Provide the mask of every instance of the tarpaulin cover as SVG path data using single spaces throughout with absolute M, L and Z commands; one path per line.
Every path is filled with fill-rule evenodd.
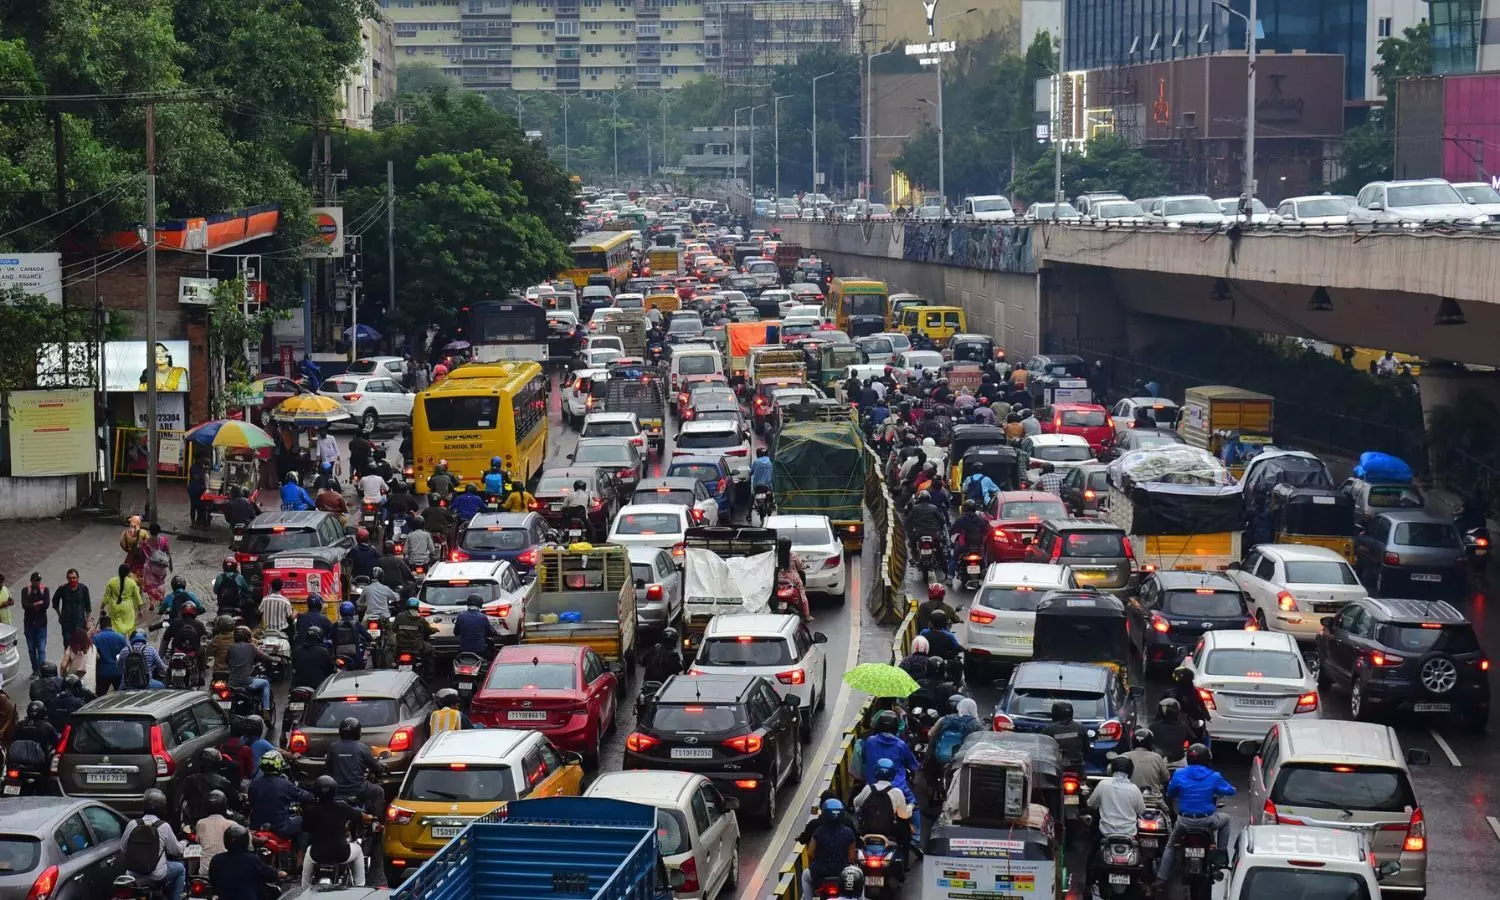
M 1353 470 L 1354 477 L 1373 482 L 1396 483 L 1409 483 L 1414 479 L 1410 466 L 1398 457 L 1375 451 L 1366 451 L 1360 455 L 1358 464 Z
M 689 546 L 684 553 L 684 599 L 687 604 L 712 604 L 715 614 L 733 612 L 762 613 L 767 611 L 776 569 L 774 551 L 746 557 L 722 557 L 709 550 Z M 739 609 L 732 608 L 736 599 L 740 605 Z
M 967 749 L 953 764 L 953 772 L 939 818 L 942 823 L 961 823 L 971 817 L 1002 818 L 1013 821 L 1024 818 L 1029 811 L 1033 773 L 1030 754 L 1024 749 L 981 743 Z M 997 778 L 978 779 L 969 771 L 976 768 L 1009 770 Z M 1002 811 L 997 805 L 1008 807 Z
M 779 322 L 758 322 L 754 323 L 730 323 L 726 326 L 729 342 L 730 354 L 731 358 L 744 358 L 752 347 L 773 342 L 767 333 L 774 329 L 774 333 L 779 334 Z
M 1132 516 L 1128 531 L 1135 535 L 1178 535 L 1213 534 L 1238 531 L 1245 527 L 1243 495 L 1239 485 L 1215 486 L 1154 483 L 1137 483 L 1128 489 Z
M 1114 460 L 1109 467 L 1110 482 L 1117 487 L 1127 489 L 1133 484 L 1153 482 L 1182 484 L 1225 485 L 1231 480 L 1226 467 L 1210 453 L 1203 449 L 1186 445 L 1164 445 L 1129 452 Z
M 787 425 L 777 437 L 773 457 L 773 485 L 777 511 L 784 514 L 826 515 L 833 521 L 861 522 L 865 475 L 865 456 L 859 433 L 853 423 L 800 423 Z

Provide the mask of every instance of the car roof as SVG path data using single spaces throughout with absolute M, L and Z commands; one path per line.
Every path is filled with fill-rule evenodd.
M 1087 440 L 1081 436 L 1070 434 L 1037 434 L 1028 437 L 1033 446 L 1059 446 L 1063 445 L 1074 446 L 1088 446 Z
M 650 490 L 662 487 L 666 487 L 675 490 L 693 490 L 695 485 L 702 483 L 699 479 L 689 476 L 665 476 L 655 478 L 641 479 L 636 486 L 636 493 L 646 490 Z
M 467 527 L 471 529 L 489 526 L 516 527 L 522 527 L 535 518 L 540 518 L 537 513 L 531 512 L 518 513 L 514 512 L 503 512 L 499 513 L 479 513 L 472 518 Z
M 529 664 L 533 662 L 562 663 L 573 663 L 587 648 L 573 645 L 525 644 L 502 647 L 494 660 L 494 664 Z
M 412 764 L 484 763 L 504 762 L 541 735 L 537 731 L 499 728 L 448 730 L 432 735 L 423 746 Z
M 157 717 L 189 706 L 205 697 L 202 691 L 170 690 L 118 691 L 94 699 L 78 710 L 74 715 L 114 715 L 118 714 L 152 716 Z
M 680 504 L 658 503 L 630 503 L 621 508 L 615 521 L 619 522 L 619 516 L 630 513 L 668 514 L 685 518 L 688 514 L 686 508 Z
M 1062 587 L 1066 582 L 1066 567 L 1035 563 L 992 563 L 987 570 L 984 581 L 984 586 L 1001 586 L 1031 584 L 1046 587 Z
M 1069 403 L 1055 403 L 1052 408 L 1058 411 L 1104 411 L 1105 407 L 1101 404 L 1068 402 Z
M 254 518 L 248 527 L 252 529 L 270 528 L 276 526 L 284 526 L 290 528 L 315 528 L 330 514 L 322 511 L 295 511 L 273 510 L 259 515 Z
M 605 797 L 659 805 L 663 801 L 686 805 L 688 794 L 706 777 L 697 773 L 661 770 L 627 770 L 599 774 L 589 787 L 585 795 L 591 797 Z
M 1355 758 L 1406 768 L 1398 741 L 1391 727 L 1383 724 L 1332 719 L 1310 720 L 1295 720 L 1283 720 L 1279 725 L 1288 748 L 1282 763 L 1324 761 L 1334 763 L 1343 763 Z
M 1168 398 L 1153 397 L 1147 396 L 1135 396 L 1133 397 L 1124 398 L 1126 401 L 1136 405 L 1153 407 L 1160 406 L 1164 408 L 1179 406 L 1175 401 Z
M 1377 514 L 1398 523 L 1407 522 L 1427 522 L 1451 525 L 1452 521 L 1451 517 L 1436 514 L 1424 509 L 1410 509 L 1406 510 L 1384 510 Z
M 1236 583 L 1222 572 L 1210 571 L 1164 570 L 1156 572 L 1154 576 L 1161 586 L 1168 589 L 1193 588 L 1214 588 L 1238 593 L 1240 589 Z
M 1340 553 L 1329 548 L 1312 545 L 1290 544 L 1262 544 L 1253 548 L 1284 561 L 1345 561 L 1345 557 Z
M 1389 598 L 1366 598 L 1371 609 L 1388 621 L 1399 624 L 1415 624 L 1438 623 L 1449 625 L 1459 625 L 1468 624 L 1468 620 L 1454 607 L 1446 601 L 1436 601 Z
M 1046 525 L 1058 531 L 1085 531 L 1085 530 L 1122 532 L 1123 530 L 1120 526 L 1112 522 L 1105 520 L 1077 518 L 1054 518 L 1046 520 Z
M 1361 834 L 1341 828 L 1333 828 L 1275 825 L 1246 826 L 1244 847 L 1247 855 L 1272 858 L 1256 863 L 1262 865 L 1275 859 L 1302 860 L 1333 860 L 1342 862 L 1361 863 L 1366 860 L 1368 844 Z
M 1102 689 L 1108 684 L 1110 673 L 1108 667 L 1079 663 L 1028 661 L 1016 666 L 1009 683 L 1015 687 L 1045 687 L 1063 689 Z
M 775 529 L 779 525 L 794 528 L 806 527 L 811 528 L 820 525 L 831 526 L 831 520 L 828 516 L 809 514 L 773 514 L 767 518 L 764 527 Z
M 315 696 L 319 698 L 352 695 L 379 697 L 400 697 L 417 678 L 415 672 L 395 670 L 338 671 L 327 678 L 319 688 Z
M 82 806 L 92 805 L 96 802 L 85 798 L 49 796 L 17 796 L 7 798 L 0 806 L 0 831 L 15 834 L 49 836 L 56 823 Z
M 347 380 L 357 382 L 364 382 L 377 379 L 382 380 L 392 379 L 394 377 L 393 373 L 385 372 L 363 373 L 350 373 L 347 372 L 329 376 L 323 381 L 338 381 Z
M 703 636 L 736 636 L 740 635 L 761 636 L 791 636 L 795 632 L 800 619 L 796 615 L 765 613 L 735 613 L 715 616 L 709 621 Z
M 601 470 L 592 466 L 564 466 L 562 467 L 549 467 L 542 470 L 541 478 L 564 476 L 574 478 L 585 478 L 585 480 L 598 474 Z
M 721 468 L 727 468 L 727 461 L 722 455 L 716 456 L 706 455 L 675 456 L 666 461 L 666 467 L 668 471 L 680 465 L 709 465 Z
M 690 421 L 682 424 L 679 433 L 737 431 L 736 425 L 726 420 L 710 420 L 708 421 Z
M 1060 500 L 1057 496 L 1049 492 L 1036 490 L 1017 490 L 1015 491 L 1003 491 L 998 494 L 998 500 L 1003 503 L 1010 502 L 1052 500 Z
M 658 702 L 679 703 L 700 701 L 721 702 L 741 700 L 758 676 L 729 674 L 705 674 L 693 676 L 672 676 L 659 691 L 656 698 Z
M 509 567 L 509 563 L 503 560 L 487 560 L 485 561 L 439 562 L 433 565 L 426 576 L 426 581 L 467 580 L 494 578 L 503 568 Z
M 614 412 L 602 411 L 597 412 L 590 412 L 585 417 L 585 423 L 591 420 L 600 421 L 637 421 L 637 414 L 633 412 L 619 411 Z
M 1289 633 L 1274 631 L 1210 630 L 1201 635 L 1207 649 L 1246 649 L 1300 653 L 1294 638 Z

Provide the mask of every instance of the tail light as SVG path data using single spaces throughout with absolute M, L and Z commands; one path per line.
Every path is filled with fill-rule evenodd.
M 806 683 L 806 673 L 804 669 L 800 668 L 777 673 L 776 678 L 780 683 L 788 685 L 801 685 Z
M 1399 554 L 1387 551 L 1383 556 L 1383 564 L 1390 566 L 1398 566 L 1402 563 Z
M 237 563 L 242 564 L 255 562 L 256 557 L 252 554 L 243 552 L 236 552 L 234 556 Z
M 1011 540 L 1009 534 L 1001 527 L 994 527 L 991 533 L 992 539 L 1001 543 L 1007 543 Z
M 1487 659 L 1479 659 L 1472 664 L 1476 665 L 1481 671 L 1488 671 L 1490 667 L 1490 661 Z
M 683 877 L 683 882 L 680 887 L 673 889 L 678 892 L 689 893 L 697 892 L 700 887 L 696 866 L 696 857 L 689 855 L 677 868 Z
M 1160 819 L 1154 818 L 1138 818 L 1138 830 L 1143 831 L 1159 831 L 1164 830 L 1164 824 Z
M 633 752 L 643 752 L 661 743 L 658 738 L 639 732 L 633 732 L 626 738 L 626 745 L 627 749 Z
M 597 512 L 603 508 L 605 503 L 604 497 L 593 498 L 591 505 L 591 511 Z
M 352 393 L 344 396 L 343 400 L 352 402 L 360 400 L 362 398 L 362 394 L 358 393 Z
M 50 761 L 49 767 L 49 771 L 51 775 L 55 776 L 59 774 L 60 761 L 66 750 L 71 734 L 71 724 L 64 726 L 57 748 Z
M 1281 815 L 1273 802 L 1268 798 L 1263 805 L 1263 818 L 1267 824 L 1273 823 L 1281 825 L 1291 825 L 1298 826 L 1307 824 L 1300 818 Z
M 992 722 L 992 729 L 998 732 L 1014 730 L 1014 721 L 1006 714 L 998 712 L 994 714 Z
M 374 633 L 378 633 L 381 629 L 380 621 L 371 619 L 373 620 L 368 621 L 366 626 L 368 631 Z
M 825 561 L 822 568 L 827 569 L 832 569 L 837 567 L 842 561 L 843 557 L 840 555 L 828 557 Z
M 674 544 L 671 551 L 674 560 L 682 560 L 685 556 L 685 543 L 679 542 Z
M 1049 559 L 1049 563 L 1054 565 L 1059 564 L 1061 558 L 1063 546 L 1063 541 L 1060 536 L 1053 542 L 1053 544 Z M 1124 542 L 1127 551 L 1130 545 L 1127 538 Z
M 982 625 L 988 625 L 993 623 L 996 618 L 996 614 L 971 606 L 968 617 L 970 622 Z
M 1252 617 L 1247 619 L 1243 627 L 1243 630 L 1250 631 L 1259 631 L 1259 626 L 1255 619 Z
M 618 473 L 618 477 L 622 479 L 629 479 L 637 477 L 637 472 L 634 468 L 622 470 Z
M 288 749 L 291 753 L 296 754 L 306 753 L 309 748 L 309 740 L 305 734 L 299 730 L 293 730 L 288 739 Z
M 1099 739 L 1110 741 L 1119 741 L 1123 736 L 1123 726 L 1118 720 L 1106 720 L 1099 728 L 1097 734 Z
M 716 495 L 723 495 L 728 489 L 728 481 L 727 477 L 722 477 L 717 481 L 715 491 Z
M 1283 611 L 1296 611 L 1297 607 L 1295 598 L 1288 592 L 1283 590 L 1277 593 L 1277 598 L 1278 608 Z
M 487 616 L 491 618 L 503 619 L 508 618 L 512 609 L 512 604 L 502 604 L 494 606 L 485 607 L 484 611 Z
M 161 725 L 153 725 L 150 734 L 150 751 L 155 763 L 156 776 L 161 777 L 170 777 L 175 770 L 175 762 L 166 752 Z
M 1095 491 L 1092 488 L 1088 488 L 1084 490 L 1082 497 L 1086 501 L 1092 501 L 1096 499 L 1097 495 Z
M 1062 425 L 1062 418 L 1060 414 L 1055 416 L 1053 422 L 1053 429 L 1060 429 Z
M 1425 818 L 1422 810 L 1419 806 L 1411 815 L 1407 828 L 1407 832 L 1402 847 L 1402 852 L 1424 852 L 1426 848 L 1425 839 Z
M 743 754 L 751 755 L 759 753 L 763 747 L 763 739 L 760 735 L 751 733 L 728 739 L 722 742 L 723 745 Z
M 1156 631 L 1164 634 L 1169 632 L 1171 627 L 1170 623 L 1158 612 L 1153 611 L 1151 617 L 1151 627 Z
M 387 748 L 393 752 L 399 752 L 408 751 L 412 748 L 413 736 L 413 729 L 409 726 L 403 726 L 395 731 L 392 735 Z
M 1129 537 L 1127 536 L 1122 538 L 1121 542 L 1123 546 L 1124 554 L 1125 558 L 1130 564 L 1132 568 L 1135 568 L 1135 556 L 1132 543 Z M 1059 548 L 1062 541 L 1058 540 Z
M 58 865 L 52 865 L 43 870 L 31 887 L 27 895 L 27 900 L 49 900 L 56 889 L 60 872 Z
M 702 509 L 694 508 L 689 511 L 689 512 L 695 524 L 701 524 L 705 518 L 705 513 Z
M 518 555 L 517 560 L 520 564 L 530 567 L 535 565 L 537 560 L 537 549 L 531 548 Z
M 1397 656 L 1377 651 L 1373 651 L 1370 655 L 1370 661 L 1373 666 L 1378 667 L 1393 667 L 1402 665 L 1405 661 L 1404 657 Z
M 658 584 L 648 586 L 646 594 L 647 600 L 651 602 L 660 602 L 664 596 L 664 590 L 662 585 Z
M 1319 704 L 1319 695 L 1315 692 L 1310 692 L 1300 696 L 1295 709 L 1295 713 L 1304 713 L 1317 711 Z
M 1484 548 L 1489 546 L 1490 542 L 1487 537 L 1480 536 L 1475 539 L 1475 547 Z
M 540 501 L 534 499 L 527 507 L 533 511 L 538 511 L 544 508 L 544 504 Z
M 387 807 L 386 816 L 387 823 L 398 825 L 405 825 L 410 823 L 414 817 L 415 811 L 392 804 Z
M 1199 688 L 1197 692 L 1206 709 L 1212 711 L 1216 711 L 1216 704 L 1212 693 L 1209 689 Z
M 1081 783 L 1078 775 L 1071 773 L 1065 773 L 1062 779 L 1062 787 L 1064 795 L 1077 795 L 1080 791 Z

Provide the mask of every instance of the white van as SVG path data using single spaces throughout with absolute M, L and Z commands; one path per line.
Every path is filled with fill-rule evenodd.
M 1030 659 L 1032 655 L 1035 612 L 1038 602 L 1047 592 L 1071 587 L 1072 581 L 1067 567 L 1032 563 L 995 563 L 990 566 L 981 587 L 975 594 L 964 623 L 968 632 L 959 638 L 966 649 L 966 668 L 980 679 L 987 664 L 1008 664 Z
M 669 376 L 671 392 L 675 403 L 675 395 L 680 385 L 682 377 L 692 375 L 723 374 L 723 357 L 719 351 L 711 347 L 699 345 L 673 347 L 669 361 Z

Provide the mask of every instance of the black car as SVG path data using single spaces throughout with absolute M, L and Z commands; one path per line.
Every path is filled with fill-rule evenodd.
M 341 548 L 346 554 L 355 546 L 354 529 L 345 527 L 336 515 L 319 511 L 273 511 L 259 515 L 242 531 L 236 530 L 231 546 L 241 573 L 258 597 L 262 592 L 261 576 L 264 557 L 285 550 L 298 550 L 319 547 Z
M 763 677 L 755 675 L 701 675 L 671 677 L 653 697 L 643 699 L 635 731 L 627 737 L 622 768 L 658 769 L 697 772 L 709 777 L 725 794 L 739 797 L 743 809 L 753 809 L 768 828 L 774 826 L 778 810 L 777 792 L 783 784 L 800 782 L 804 770 L 799 732 L 799 698 L 792 694 L 782 699 Z
M 1222 572 L 1174 571 L 1156 571 L 1144 578 L 1139 591 L 1139 601 L 1150 621 L 1145 640 L 1145 661 L 1148 666 L 1174 667 L 1193 650 L 1203 633 L 1210 630 L 1241 630 L 1254 621 L 1239 585 Z
M 1370 720 L 1385 712 L 1457 714 L 1469 732 L 1482 732 L 1487 725 L 1490 700 L 1488 677 L 1489 662 L 1468 620 L 1446 601 L 1366 598 L 1346 605 L 1336 616 L 1324 618 L 1316 640 L 1319 660 L 1318 686 L 1321 690 L 1335 685 L 1349 690 L 1351 713 L 1356 720 Z

